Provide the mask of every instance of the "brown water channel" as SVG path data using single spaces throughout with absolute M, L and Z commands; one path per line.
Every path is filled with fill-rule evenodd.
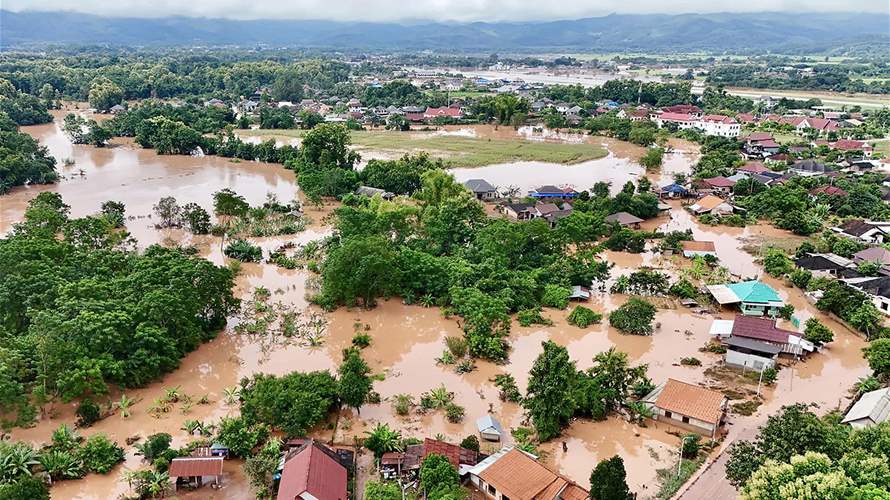
M 128 437 L 169 431 L 178 446 L 190 439 L 180 428 L 187 418 L 210 422 L 238 410 L 223 403 L 224 388 L 235 386 L 241 378 L 259 372 L 285 374 L 294 371 L 336 369 L 342 349 L 350 344 L 356 324 L 366 325 L 374 342 L 363 352 L 374 372 L 385 376 L 374 385 L 384 402 L 363 407 L 359 416 L 345 409 L 334 441 L 348 443 L 378 422 L 388 422 L 406 435 L 420 438 L 442 434 L 456 442 L 475 431 L 474 419 L 490 411 L 507 427 L 523 425 L 523 411 L 515 404 L 500 402 L 491 380 L 497 373 L 511 373 L 523 390 L 542 341 L 550 339 L 566 346 L 580 368 L 590 367 L 594 355 L 613 346 L 627 353 L 632 362 L 649 364 L 649 376 L 658 383 L 669 377 L 705 384 L 704 368 L 718 362 L 719 356 L 700 352 L 714 315 L 698 315 L 673 304 L 658 311 L 658 330 L 650 337 L 626 336 L 603 324 L 581 329 L 567 324 L 567 311 L 545 310 L 555 326 L 523 328 L 514 323 L 510 339 L 510 363 L 502 366 L 480 361 L 476 370 L 462 376 L 434 361 L 443 353 L 445 337 L 463 334 L 454 319 L 445 319 L 438 309 L 406 305 L 391 299 L 370 310 L 342 308 L 331 314 L 324 344 L 316 348 L 289 346 L 271 351 L 228 330 L 184 358 L 179 369 L 157 382 L 126 394 L 138 400 L 129 419 L 114 415 L 81 432 L 86 435 L 102 431 L 121 444 Z M 129 229 L 141 246 L 168 241 L 195 244 L 206 258 L 223 264 L 219 237 L 191 237 L 179 231 L 157 231 L 148 217 L 159 198 L 173 195 L 180 203 L 195 202 L 210 209 L 212 193 L 227 186 L 257 204 L 270 192 L 286 202 L 299 195 L 292 172 L 275 165 L 210 157 L 160 156 L 117 138 L 109 149 L 71 145 L 55 123 L 23 128 L 49 147 L 56 159 L 73 158 L 74 166 L 60 168 L 66 177 L 56 185 L 17 189 L 0 198 L 0 233 L 21 219 L 27 201 L 42 189 L 61 192 L 74 217 L 94 213 L 108 198 L 126 202 Z M 637 426 L 614 417 L 602 422 L 576 421 L 562 437 L 544 445 L 547 463 L 585 486 L 596 461 L 618 454 L 626 460 L 629 484 L 644 497 L 654 492 L 656 469 L 672 465 L 679 440 L 660 425 Z M 754 424 L 784 403 L 813 400 L 829 410 L 842 402 L 848 388 L 868 370 L 860 352 L 863 340 L 820 314 L 796 291 L 767 278 L 797 309 L 801 320 L 817 315 L 836 332 L 836 342 L 810 359 L 780 372 L 778 384 L 765 392 L 766 402 L 753 417 L 731 417 L 730 433 Z M 790 236 L 766 225 L 739 229 L 702 227 L 677 204 L 668 215 L 650 223 L 663 229 L 692 229 L 697 239 L 715 240 L 719 256 L 732 272 L 743 275 L 760 275 L 760 268 L 742 248 L 746 243 Z M 308 272 L 285 270 L 265 264 L 243 264 L 236 291 L 246 299 L 257 285 L 273 290 L 275 299 L 305 308 Z M 396 417 L 388 399 L 399 393 L 418 395 L 442 384 L 455 394 L 455 401 L 467 410 L 463 423 L 449 424 L 442 413 Z M 53 485 L 53 498 L 106 499 L 128 491 L 120 473 L 145 466 L 128 446 L 126 463 L 108 474 Z M 160 419 L 150 416 L 146 410 L 169 386 L 191 395 L 209 395 L 211 405 L 195 405 L 187 416 L 177 409 Z M 638 165 L 611 156 L 598 162 L 589 177 L 572 178 L 579 188 L 587 188 L 596 180 L 611 180 L 619 187 L 631 172 L 643 173 Z M 227 462 L 223 490 L 203 488 L 187 498 L 249 498 L 251 493 L 237 461 Z M 53 418 L 42 419 L 33 428 L 13 430 L 12 438 L 44 443 L 59 424 L 74 422 L 73 406 L 57 403 Z M 616 264 L 612 275 L 628 273 L 642 265 L 674 269 L 682 259 L 650 254 L 635 255 L 608 253 L 603 256 Z M 258 240 L 267 251 L 286 241 L 304 242 L 328 234 L 322 218 L 331 208 L 307 211 L 314 222 L 307 231 L 295 236 Z M 485 171 L 508 180 L 532 183 L 532 166 L 500 165 Z M 626 297 L 608 294 L 595 296 L 588 306 L 600 312 L 614 310 Z M 691 163 L 692 154 L 676 153 L 669 161 L 674 172 Z M 678 365 L 681 357 L 698 356 L 705 366 L 695 368 Z M 570 182 L 554 176 L 551 167 L 541 167 L 552 175 L 548 183 Z M 330 440 L 332 431 L 320 428 L 316 434 Z

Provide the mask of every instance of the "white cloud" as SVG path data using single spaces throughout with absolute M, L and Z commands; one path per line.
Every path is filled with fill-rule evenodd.
M 534 0 L 277 0 L 77 0 L 3 0 L 3 8 L 14 11 L 31 10 L 45 11 L 62 10 L 113 16 L 158 17 L 177 15 L 196 17 L 221 17 L 235 19 L 314 19 L 360 21 L 394 21 L 417 20 L 458 21 L 496 21 L 569 19 L 618 13 L 693 13 L 781 11 L 792 15 L 796 12 L 872 12 L 890 15 L 890 5 L 887 0 L 751 0 L 744 1 L 678 0 L 667 2 L 660 0 L 564 0 L 557 2 Z

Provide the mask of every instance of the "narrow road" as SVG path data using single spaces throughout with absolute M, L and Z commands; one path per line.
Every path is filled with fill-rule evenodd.
M 686 484 L 673 498 L 677 500 L 725 500 L 738 498 L 738 492 L 735 487 L 730 484 L 725 475 L 725 467 L 729 457 L 727 451 L 733 442 L 739 440 L 752 440 L 757 436 L 758 426 L 744 428 L 732 439 L 725 442 L 716 458 L 708 463 L 692 478 Z

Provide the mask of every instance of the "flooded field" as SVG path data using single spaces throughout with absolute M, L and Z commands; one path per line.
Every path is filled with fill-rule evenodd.
M 373 342 L 363 353 L 374 373 L 384 377 L 374 385 L 382 404 L 362 406 L 360 415 L 344 409 L 337 430 L 321 428 L 314 435 L 348 444 L 378 422 L 388 422 L 406 435 L 421 438 L 442 433 L 454 442 L 475 433 L 475 419 L 489 411 L 510 428 L 524 424 L 521 407 L 500 401 L 491 379 L 498 373 L 511 373 L 524 390 L 530 368 L 548 338 L 566 346 L 579 368 L 588 368 L 596 354 L 613 346 L 627 353 L 633 364 L 647 363 L 649 375 L 657 384 L 669 377 L 696 383 L 718 384 L 706 378 L 704 368 L 718 364 L 720 356 L 698 351 L 708 339 L 708 329 L 715 315 L 699 314 L 667 301 L 657 314 L 658 329 L 649 337 L 623 335 L 604 323 L 581 329 L 567 324 L 568 311 L 544 310 L 554 323 L 552 327 L 521 327 L 514 322 L 510 338 L 510 363 L 502 365 L 479 361 L 476 370 L 460 376 L 450 367 L 437 364 L 446 337 L 463 335 L 457 321 L 445 318 L 439 310 L 388 300 L 371 310 L 341 308 L 331 314 L 323 345 L 312 349 L 295 346 L 272 348 L 227 330 L 186 357 L 176 371 L 149 386 L 126 393 L 137 401 L 128 420 L 114 415 L 82 431 L 86 435 L 102 431 L 121 444 L 128 437 L 168 431 L 178 446 L 189 438 L 180 428 L 187 418 L 209 422 L 238 411 L 223 401 L 224 390 L 250 374 L 336 369 L 342 348 L 348 346 L 357 327 L 367 331 Z M 158 242 L 195 244 L 203 256 L 217 263 L 223 263 L 220 237 L 191 237 L 179 231 L 157 231 L 150 220 L 151 208 L 162 196 L 175 196 L 179 203 L 195 202 L 210 209 L 212 193 L 227 186 L 257 204 L 272 192 L 285 202 L 300 196 L 293 173 L 276 165 L 208 157 L 160 156 L 117 138 L 111 148 L 72 146 L 55 124 L 23 128 L 49 147 L 56 159 L 73 158 L 74 166 L 61 168 L 65 178 L 56 185 L 16 189 L 0 198 L 0 233 L 21 219 L 26 203 L 42 189 L 60 192 L 76 217 L 96 212 L 105 199 L 121 200 L 127 204 L 128 228 L 143 246 Z M 575 421 L 561 437 L 543 445 L 548 464 L 585 486 L 596 461 L 619 453 L 626 461 L 629 483 L 643 498 L 654 493 L 656 469 L 672 466 L 680 439 L 662 425 L 637 426 L 614 417 L 602 422 Z M 868 370 L 860 352 L 864 340 L 822 315 L 798 291 L 765 277 L 794 306 L 801 321 L 816 315 L 836 332 L 836 341 L 806 361 L 782 370 L 777 385 L 765 391 L 765 404 L 751 417 L 730 416 L 730 435 L 760 422 L 766 414 L 789 402 L 816 401 L 827 411 L 843 404 L 847 389 Z M 526 162 L 452 171 L 458 178 L 483 177 L 495 184 L 534 187 L 540 184 L 571 184 L 582 190 L 599 180 L 611 181 L 614 189 L 645 172 L 632 160 L 616 155 L 568 167 Z M 692 229 L 696 239 L 715 241 L 720 259 L 735 274 L 748 276 L 764 274 L 744 248 L 794 236 L 766 225 L 735 228 L 702 226 L 675 202 L 668 214 L 646 223 L 664 230 Z M 273 292 L 273 299 L 307 308 L 305 296 L 313 281 L 307 271 L 282 269 L 265 264 L 242 264 L 236 293 L 248 298 L 255 287 L 264 286 Z M 121 472 L 146 466 L 128 445 L 126 462 L 107 475 L 60 483 L 52 488 L 54 498 L 111 499 L 128 490 Z M 467 411 L 463 423 L 449 423 L 441 412 L 401 417 L 392 412 L 389 398 L 406 392 L 415 396 L 443 384 Z M 157 419 L 145 411 L 169 386 L 191 395 L 207 395 L 212 403 L 194 406 L 186 415 L 178 409 Z M 14 429 L 11 438 L 43 443 L 55 427 L 74 421 L 74 405 L 55 403 L 52 414 L 30 429 Z M 228 461 L 222 490 L 201 489 L 183 498 L 247 498 L 252 496 L 238 461 Z M 603 257 L 615 264 L 613 275 L 626 274 L 643 265 L 667 268 L 682 265 L 681 258 L 606 252 Z M 287 241 L 304 242 L 329 234 L 324 218 L 332 206 L 306 210 L 314 222 L 306 231 L 292 237 L 256 239 L 266 251 Z M 688 172 L 696 153 L 679 150 L 668 155 L 660 178 Z M 601 313 L 611 311 L 626 299 L 621 295 L 598 294 L 586 305 Z M 701 358 L 704 367 L 680 366 L 680 357 Z M 732 317 L 733 311 L 718 311 L 718 317 Z

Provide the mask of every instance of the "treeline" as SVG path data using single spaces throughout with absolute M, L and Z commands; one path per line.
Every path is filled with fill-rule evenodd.
M 637 104 L 648 104 L 659 107 L 680 104 L 689 104 L 695 102 L 691 90 L 691 82 L 674 83 L 644 82 L 633 80 L 610 80 L 598 87 L 586 88 L 579 84 L 573 85 L 555 85 L 546 87 L 540 95 L 556 101 L 573 102 L 584 108 L 593 107 L 593 103 L 602 100 L 612 100 L 620 103 Z
M 83 406 L 108 393 L 110 386 L 139 387 L 175 369 L 184 355 L 216 336 L 238 304 L 231 291 L 234 277 L 231 270 L 216 266 L 185 249 L 150 246 L 143 254 L 132 251 L 133 243 L 123 228 L 124 208 L 123 203 L 105 202 L 102 213 L 72 220 L 68 216 L 69 209 L 57 193 L 41 193 L 30 202 L 23 222 L 15 226 L 11 234 L 0 243 L 0 332 L 4 340 L 0 368 L 0 413 L 25 425 L 36 415 L 34 407 L 60 397 L 64 402 L 81 398 Z
M 793 67 L 774 67 L 748 64 L 746 65 L 718 65 L 710 70 L 707 81 L 711 84 L 773 89 L 783 89 L 824 90 L 840 92 L 859 92 L 885 94 L 890 92 L 890 80 L 880 79 L 869 82 L 850 76 L 863 68 L 859 65 L 835 64 L 810 66 L 812 72 Z
M 331 92 L 339 84 L 347 81 L 351 69 L 347 64 L 329 59 L 304 58 L 296 62 L 281 60 L 267 54 L 265 60 L 255 61 L 248 55 L 228 57 L 221 53 L 196 55 L 192 53 L 110 54 L 98 52 L 80 52 L 75 54 L 38 56 L 34 55 L 9 54 L 0 59 L 0 78 L 7 79 L 26 93 L 36 94 L 47 84 L 62 97 L 75 100 L 87 100 L 92 86 L 97 79 L 107 79 L 122 89 L 124 99 L 208 97 L 212 96 L 233 98 L 250 95 L 261 87 L 269 87 L 272 99 L 298 101 L 304 97 L 311 97 L 317 92 Z M 307 86 L 311 95 L 304 94 Z

